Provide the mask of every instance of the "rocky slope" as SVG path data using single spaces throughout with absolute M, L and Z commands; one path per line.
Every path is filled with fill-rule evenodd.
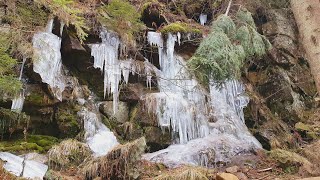
M 114 103 L 117 96 L 109 95 L 104 96 L 104 73 L 98 69 L 92 47 L 97 44 L 109 45 L 101 35 L 101 22 L 96 22 L 99 14 L 93 10 L 109 2 L 98 1 L 84 10 L 89 24 L 88 36 L 82 44 L 78 37 L 75 26 L 64 26 L 60 18 L 54 18 L 51 34 L 61 40 L 61 54 L 63 79 L 65 87 L 62 93 L 62 99 L 57 98 L 56 93 L 34 69 L 37 63 L 28 58 L 24 67 L 22 78 L 24 86 L 24 103 L 22 113 L 10 111 L 11 101 L 0 101 L 0 135 L 2 139 L 0 143 L 0 151 L 8 151 L 19 155 L 36 152 L 49 155 L 49 160 L 44 162 L 50 166 L 46 178 L 53 179 L 60 177 L 67 179 L 92 179 L 100 175 L 102 179 L 125 179 L 129 177 L 144 179 L 189 179 L 194 176 L 198 179 L 228 179 L 217 173 L 224 171 L 236 175 L 235 179 L 253 179 L 263 177 L 270 179 L 281 177 L 289 179 L 319 175 L 319 156 L 316 151 L 319 146 L 320 123 L 316 89 L 300 41 L 293 15 L 286 1 L 261 1 L 240 0 L 234 2 L 229 15 L 234 15 L 238 9 L 238 4 L 245 7 L 252 13 L 259 33 L 267 37 L 274 47 L 262 58 L 251 58 L 244 66 L 241 78 L 250 101 L 244 111 L 245 124 L 253 135 L 261 144 L 265 151 L 248 150 L 227 161 L 215 162 L 218 152 L 213 148 L 203 153 L 212 166 L 196 167 L 183 166 L 172 170 L 160 163 L 153 163 L 139 160 L 142 153 L 152 153 L 166 148 L 182 137 L 179 131 L 164 129 L 159 122 L 159 116 L 149 108 L 155 104 L 146 104 L 146 95 L 162 91 L 157 75 L 163 64 L 159 56 L 160 48 L 148 44 L 148 31 L 156 31 L 165 34 L 163 39 L 169 39 L 170 34 L 180 33 L 181 42 L 173 42 L 175 53 L 186 62 L 192 57 L 203 38 L 207 38 L 211 24 L 220 14 L 225 12 L 229 2 L 208 0 L 194 1 L 129 1 L 141 16 L 140 18 L 144 26 L 134 38 L 134 44 L 127 31 L 117 31 L 122 42 L 121 47 L 126 49 L 118 54 L 120 60 L 133 59 L 135 64 L 130 66 L 122 65 L 129 69 L 135 68 L 136 73 L 129 76 L 127 82 L 123 81 L 119 84 L 119 100 L 115 114 Z M 108 138 L 115 136 L 120 144 L 107 155 L 97 159 L 92 159 L 90 148 L 94 151 L 89 139 L 96 136 L 89 133 L 86 119 L 93 113 L 102 124 L 93 123 L 98 133 L 103 128 L 111 129 Z M 10 8 L 6 2 L 0 2 L 1 21 L 0 32 L 12 30 L 13 25 L 5 18 Z M 68 158 L 52 160 L 53 155 L 61 151 L 68 151 Z M 70 138 L 87 143 L 76 142 L 65 145 L 62 140 Z M 0 177 L 10 177 L 6 173 L 1 170 Z M 17 1 L 22 10 L 27 5 Z M 70 147 L 81 147 L 80 153 Z M 104 170 L 110 170 L 110 174 L 100 174 Z M 21 70 L 21 64 L 16 69 L 16 75 Z M 120 166 L 118 170 L 107 163 Z M 105 135 L 97 133 L 102 141 Z M 214 116 L 209 122 L 217 122 Z M 124 165 L 123 161 L 129 161 L 130 165 Z M 224 169 L 235 165 L 236 169 Z M 45 32 L 43 27 L 36 32 Z M 81 5 L 91 1 L 80 1 Z M 203 15 L 207 15 L 207 21 L 203 20 Z M 128 159 L 127 155 L 133 155 L 132 159 Z M 145 142 L 139 138 L 145 136 Z M 123 76 L 128 73 L 122 70 Z M 203 91 L 208 92 L 202 85 Z M 181 117 L 186 114 L 178 113 Z M 94 166 L 87 167 L 94 162 Z M 148 71 L 148 66 L 153 67 Z M 190 152 L 192 147 L 186 150 Z M 149 64 L 144 60 L 148 59 Z M 110 89 L 115 94 L 114 89 Z

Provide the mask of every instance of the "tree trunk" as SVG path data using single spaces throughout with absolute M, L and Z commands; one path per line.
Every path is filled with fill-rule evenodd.
M 312 75 L 313 75 L 318 93 L 320 96 L 320 19 L 319 21 L 320 15 L 320 0 L 291 0 L 291 7 L 295 17 L 298 27 L 304 48 L 306 52 Z

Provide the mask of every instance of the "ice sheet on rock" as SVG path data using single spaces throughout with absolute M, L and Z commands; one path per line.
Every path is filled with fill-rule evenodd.
M 21 177 L 35 179 L 33 178 L 43 179 L 44 176 L 48 169 L 48 166 L 39 162 L 38 162 L 31 160 L 26 160 L 22 157 L 17 156 L 10 153 L 4 152 L 0 152 L 0 159 L 4 161 L 5 161 L 4 168 L 9 172 L 19 177 L 22 175 L 23 176 Z
M 43 179 L 48 169 L 48 166 L 43 164 L 42 163 L 31 160 L 27 160 L 26 159 L 23 173 L 23 177 L 28 178 L 34 179 L 35 178 Z
M 21 173 L 23 168 L 22 164 L 23 160 L 23 158 L 19 157 L 7 152 L 0 152 L 0 159 L 5 162 L 4 166 L 3 167 L 9 172 L 17 176 L 20 176 Z
M 84 124 L 85 134 L 85 138 L 87 143 L 92 151 L 93 151 L 95 156 L 101 156 L 105 155 L 114 147 L 119 144 L 115 136 L 100 120 L 97 114 L 88 110 L 87 108 L 83 108 L 82 110 L 78 112 L 78 116 L 83 120 Z
M 215 117 L 216 121 L 215 123 L 210 123 L 210 129 L 211 127 L 210 133 L 216 135 L 225 134 L 229 134 L 233 135 L 239 139 L 247 141 L 249 143 L 255 144 L 256 148 L 261 148 L 260 144 L 251 134 L 245 124 L 244 119 L 243 108 L 249 103 L 249 98 L 243 94 L 244 92 L 244 87 L 239 81 L 235 80 L 231 80 L 226 82 L 219 88 L 215 83 L 211 83 L 210 87 L 212 115 Z
M 41 76 L 42 82 L 47 83 L 50 87 L 53 93 L 58 100 L 62 101 L 62 93 L 65 87 L 64 78 L 62 71 L 62 65 L 60 49 L 61 47 L 61 38 L 60 38 L 52 33 L 52 24 L 51 20 L 47 28 L 47 32 L 39 32 L 34 34 L 32 42 L 33 42 L 33 46 L 35 51 L 34 53 L 36 58 L 33 62 L 33 70 Z
M 200 23 L 203 27 L 207 22 L 207 14 L 200 14 L 199 20 L 200 18 Z
M 176 144 L 172 145 L 165 149 L 152 153 L 144 154 L 143 159 L 150 161 L 164 164 L 170 168 L 174 168 L 183 165 L 189 165 L 211 167 L 215 167 L 217 163 L 222 162 L 228 162 L 230 159 L 230 157 L 243 154 L 249 154 L 252 149 L 256 148 L 255 144 L 249 143 L 245 140 L 240 140 L 236 137 L 232 135 L 228 134 L 223 134 L 219 136 L 211 135 L 211 134 L 203 138 L 200 138 L 192 140 L 185 144 Z

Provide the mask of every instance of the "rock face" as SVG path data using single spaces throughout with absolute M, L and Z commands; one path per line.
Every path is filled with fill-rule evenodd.
M 99 107 L 100 112 L 106 116 L 107 118 L 116 120 L 116 121 L 120 123 L 124 123 L 129 120 L 129 108 L 127 103 L 125 102 L 121 102 L 121 100 L 118 104 L 118 108 L 116 113 L 114 115 L 113 106 L 113 101 L 104 101 L 106 102 L 102 102 Z
M 248 80 L 247 88 L 254 97 L 250 104 L 246 114 L 246 122 L 249 127 L 258 129 L 255 135 L 266 149 L 287 146 L 291 147 L 295 146 L 293 137 L 289 127 L 293 127 L 295 123 L 305 119 L 305 115 L 313 108 L 314 101 L 312 99 L 316 92 L 316 89 L 306 60 L 305 60 L 303 52 L 300 47 L 296 25 L 292 13 L 290 9 L 280 8 L 269 8 L 266 6 L 257 9 L 256 20 L 263 34 L 271 40 L 273 48 L 267 57 L 260 59 L 255 59 L 253 64 L 248 64 L 248 73 L 245 75 Z

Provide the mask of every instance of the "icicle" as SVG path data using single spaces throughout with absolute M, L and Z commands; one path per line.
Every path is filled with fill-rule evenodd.
M 100 44 L 93 44 L 91 48 L 92 50 L 91 54 L 94 58 L 94 68 L 97 68 L 103 71 L 104 77 L 104 98 L 108 93 L 108 95 L 113 94 L 113 105 L 114 113 L 116 113 L 118 105 L 119 97 L 119 85 L 122 79 L 122 75 L 126 84 L 129 80 L 129 75 L 130 73 L 134 74 L 137 69 L 137 67 L 133 60 L 131 59 L 120 61 L 118 58 L 118 53 L 120 45 L 120 41 L 117 35 L 113 33 L 107 31 L 103 31 L 99 34 L 103 42 Z
M 23 79 L 22 78 L 22 74 L 23 74 L 24 67 L 26 60 L 26 59 L 24 56 L 22 63 L 20 71 L 19 80 Z
M 12 101 L 11 110 L 14 111 L 18 112 L 22 112 L 23 107 L 24 103 L 24 90 L 22 90 L 19 95 L 19 96 L 13 99 Z M 24 67 L 26 60 L 26 59 L 24 56 L 22 63 L 20 71 L 19 79 L 21 82 Z
M 23 107 L 24 103 L 24 92 L 22 89 L 22 92 L 20 92 L 19 96 L 13 99 L 12 101 L 11 110 L 13 111 L 20 112 L 18 113 L 22 112 Z
M 156 46 L 158 47 L 159 59 L 159 63 L 161 67 L 163 63 L 163 48 L 164 44 L 162 36 L 162 34 L 157 32 L 148 32 L 148 36 L 147 34 L 148 41 L 150 45 Z
M 200 14 L 199 20 L 200 18 L 200 23 L 203 27 L 207 22 L 207 14 Z
M 52 33 L 53 28 L 54 18 L 53 20 L 52 18 L 48 20 L 48 23 L 46 27 L 46 32 L 48 33 Z
M 179 47 L 181 44 L 181 33 L 179 32 L 178 31 L 177 36 Z
M 60 35 L 62 38 L 63 31 L 65 24 L 65 23 L 61 21 L 60 24 Z
M 35 51 L 34 53 L 36 58 L 33 62 L 33 70 L 41 76 L 42 82 L 47 83 L 50 87 L 54 95 L 58 100 L 62 101 L 62 93 L 65 87 L 64 76 L 62 72 L 62 65 L 60 49 L 61 47 L 61 39 L 57 36 L 51 33 L 53 20 L 50 20 L 48 26 L 48 32 L 40 32 L 36 33 L 33 37 L 33 46 Z

